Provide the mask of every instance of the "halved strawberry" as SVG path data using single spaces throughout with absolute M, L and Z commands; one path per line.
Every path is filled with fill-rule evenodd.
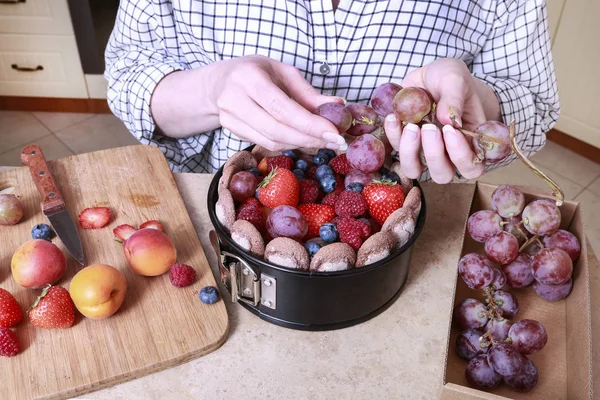
M 311 204 L 302 204 L 297 207 L 298 211 L 305 217 L 308 227 L 307 233 L 304 238 L 306 240 L 320 236 L 319 235 L 319 229 L 323 224 L 332 220 L 335 216 L 335 212 L 333 207 L 328 205 L 309 203 Z
M 149 220 L 140 225 L 140 229 L 150 228 L 159 230 L 163 232 L 164 232 L 163 226 L 162 225 L 159 221 L 155 220 Z
M 107 207 L 95 207 L 84 209 L 79 215 L 78 219 L 81 226 L 85 229 L 96 229 L 101 228 L 105 226 L 109 223 L 111 216 L 111 210 Z
M 131 225 L 127 224 L 123 224 L 118 226 L 113 230 L 113 232 L 118 242 L 124 243 L 136 230 L 136 228 Z

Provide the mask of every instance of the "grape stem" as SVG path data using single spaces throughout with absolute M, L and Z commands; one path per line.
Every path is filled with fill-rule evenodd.
M 488 317 L 490 320 L 490 328 L 479 338 L 481 346 L 486 347 L 495 345 L 498 343 L 512 343 L 512 339 L 509 337 L 503 340 L 498 341 L 493 338 L 492 333 L 493 328 L 495 320 L 501 321 L 505 319 L 504 318 L 499 310 L 498 311 L 497 305 L 493 298 L 493 296 L 496 290 L 492 285 L 484 289 L 485 297 L 485 302 L 488 306 Z M 484 342 L 485 339 L 488 342 Z
M 520 247 L 519 252 L 521 252 L 528 247 L 534 242 L 537 240 L 539 243 L 539 237 L 536 235 L 535 235 L 530 238 Z
M 556 198 L 556 205 L 561 206 L 564 202 L 564 193 L 555 181 L 550 178 L 530 161 L 521 151 L 516 142 L 515 125 L 515 121 L 511 120 L 509 127 L 509 132 L 511 144 L 511 148 L 525 165 L 533 172 L 541 178 L 546 181 L 553 191 L 553 194 Z
M 462 128 L 456 122 L 456 115 L 453 107 L 451 105 L 449 108 L 450 119 L 452 123 L 452 127 L 458 130 L 465 135 L 475 138 L 479 139 L 481 141 L 491 142 L 506 145 L 510 144 L 499 139 L 495 138 L 482 134 L 473 132 Z

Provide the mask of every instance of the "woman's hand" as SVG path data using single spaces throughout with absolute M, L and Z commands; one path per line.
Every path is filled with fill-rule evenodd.
M 432 178 L 436 183 L 450 183 L 457 169 L 467 180 L 479 177 L 484 171 L 484 163 L 475 163 L 476 155 L 471 148 L 470 139 L 451 126 L 450 107 L 454 109 L 457 125 L 471 131 L 487 120 L 500 119 L 500 108 L 494 92 L 483 82 L 473 76 L 461 60 L 449 58 L 439 59 L 428 65 L 410 72 L 400 84 L 404 87 L 416 86 L 428 89 L 437 104 L 436 113 L 437 119 L 444 125 L 442 132 L 435 124 L 425 124 L 420 128 L 414 124 L 407 124 L 403 128 L 392 113 L 385 119 L 385 131 L 393 147 L 398 150 L 403 172 L 410 178 L 417 179 L 424 169 L 419 155 L 421 147 Z
M 241 139 L 258 144 L 270 150 L 277 151 L 302 147 L 315 148 L 345 149 L 346 143 L 333 124 L 328 120 L 312 113 L 320 104 L 333 101 L 344 102 L 341 98 L 321 95 L 307 82 L 295 67 L 261 56 L 248 56 L 212 64 L 195 70 L 176 72 L 164 78 L 156 88 L 152 104 L 154 117 L 162 131 L 168 136 L 182 137 L 215 129 L 220 126 L 227 128 Z M 179 103 L 189 111 L 177 109 L 173 102 Z

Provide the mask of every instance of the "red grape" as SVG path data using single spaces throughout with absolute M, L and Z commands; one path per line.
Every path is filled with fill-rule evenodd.
M 525 204 L 525 199 L 522 192 L 514 187 L 509 185 L 502 185 L 495 189 L 491 196 L 492 209 L 498 213 L 501 217 L 508 218 L 519 215 L 523 211 Z
M 559 248 L 567 252 L 571 258 L 574 263 L 579 258 L 581 250 L 580 243 L 575 235 L 568 231 L 559 229 L 559 230 L 552 234 L 543 238 L 543 243 L 546 248 L 555 247 Z
M 538 371 L 535 365 L 531 359 L 528 359 L 524 365 L 520 373 L 512 376 L 508 376 L 503 378 L 505 383 L 511 388 L 521 392 L 525 392 L 529 391 L 534 388 L 537 384 L 539 378 Z
M 507 157 L 511 150 L 510 141 L 510 136 L 508 127 L 500 122 L 496 121 L 487 121 L 477 127 L 475 133 L 481 134 L 501 140 L 506 144 L 502 144 L 488 141 L 484 139 L 474 138 L 473 140 L 473 144 L 479 155 L 483 155 L 486 161 L 491 162 L 497 162 L 502 160 Z
M 229 189 L 234 200 L 238 202 L 242 202 L 248 198 L 253 197 L 255 193 L 257 186 L 256 177 L 251 173 L 247 171 L 240 171 L 233 175 L 230 182 Z
M 478 329 L 484 327 L 488 320 L 488 313 L 484 304 L 475 299 L 467 298 L 455 307 L 454 312 L 454 316 L 459 325 L 462 329 Z
M 344 183 L 345 187 L 349 186 L 352 183 L 356 182 L 361 183 L 364 187 L 376 180 L 380 179 L 380 174 L 377 172 L 368 173 L 361 171 L 357 169 L 351 169 L 345 177 Z
M 525 207 L 522 213 L 525 228 L 531 233 L 535 235 L 549 235 L 557 231 L 559 228 L 561 220 L 561 214 L 559 209 L 554 202 L 548 199 L 539 199 L 531 202 Z
M 535 279 L 542 284 L 555 285 L 566 283 L 572 275 L 573 269 L 573 264 L 571 259 L 567 253 L 563 250 L 558 248 L 546 248 L 539 251 L 532 260 L 532 268 Z
M 496 290 L 492 296 L 492 298 L 501 315 L 505 318 L 510 319 L 514 318 L 517 314 L 519 310 L 519 304 L 517 298 L 510 292 L 502 290 Z
M 546 345 L 548 338 L 546 330 L 540 322 L 529 319 L 523 319 L 513 324 L 509 331 L 509 337 L 511 338 L 513 346 L 517 348 L 520 353 L 527 355 L 533 354 L 539 351 Z
M 335 102 L 331 102 L 320 105 L 317 109 L 316 114 L 321 116 L 327 119 L 333 123 L 336 127 L 340 133 L 346 132 L 350 128 L 352 124 L 352 116 L 350 112 L 345 106 L 339 103 Z
M 500 343 L 492 346 L 487 353 L 487 359 L 490 366 L 497 374 L 504 376 L 511 376 L 520 373 L 527 359 L 527 358 L 518 351 L 517 348 L 509 344 Z
M 474 240 L 481 243 L 485 243 L 486 240 L 495 233 L 503 231 L 502 223 L 502 219 L 496 212 L 489 210 L 482 210 L 474 213 L 469 217 L 467 224 L 467 228 L 470 235 Z
M 529 232 L 521 227 L 522 219 L 516 216 L 515 217 L 507 218 L 503 219 L 503 230 L 514 235 L 518 240 L 520 245 L 527 241 L 530 236 Z
M 308 228 L 305 217 L 294 207 L 286 205 L 282 205 L 274 208 L 269 215 L 266 222 L 266 227 L 268 232 L 272 238 L 281 237 L 288 237 L 300 241 L 306 235 Z
M 464 359 L 468 361 L 472 359 L 476 356 L 487 352 L 488 348 L 487 346 L 483 347 L 479 344 L 481 344 L 480 338 L 483 336 L 483 332 L 473 329 L 467 329 L 459 334 L 456 340 L 456 351 L 459 356 Z
M 490 329 L 493 340 L 500 341 L 505 340 L 508 336 L 509 330 L 513 323 L 508 319 L 494 319 L 492 324 L 492 320 L 489 320 L 484 329 L 487 333 Z
M 377 87 L 374 91 L 372 95 L 370 103 L 372 108 L 381 116 L 385 118 L 385 117 L 393 112 L 393 102 L 395 95 L 403 88 L 399 85 L 391 82 L 385 83 Z
M 350 165 L 354 168 L 368 173 L 378 171 L 383 165 L 385 158 L 385 146 L 381 141 L 370 134 L 366 134 L 356 138 L 349 146 L 346 153 L 347 159 Z
M 475 253 L 470 253 L 463 256 L 459 261 L 458 268 L 459 274 L 467 286 L 472 289 L 482 289 L 490 285 L 495 278 L 492 264 L 486 258 L 479 254 Z
M 347 110 L 351 113 L 353 119 L 351 127 L 346 131 L 349 135 L 356 136 L 360 136 L 367 133 L 371 133 L 377 129 L 380 120 L 379 116 L 374 109 L 366 105 L 357 103 L 346 105 Z
M 493 268 L 493 272 L 494 278 L 490 286 L 492 286 L 496 289 L 500 289 L 506 285 L 507 279 L 505 275 L 501 270 L 497 268 Z
M 566 283 L 558 285 L 548 285 L 540 283 L 537 281 L 533 281 L 533 287 L 538 296 L 548 301 L 553 302 L 561 300 L 567 297 L 570 293 L 572 289 L 573 285 L 573 280 L 571 277 Z
M 519 243 L 516 237 L 510 233 L 504 231 L 500 231 L 491 236 L 486 240 L 484 248 L 486 254 L 491 261 L 502 265 L 506 265 L 515 259 L 518 254 L 519 248 Z
M 0 197 L 0 225 L 15 225 L 22 219 L 24 214 L 23 207 L 19 199 L 13 194 L 2 194 Z
M 393 109 L 398 121 L 409 123 L 417 124 L 421 122 L 423 118 L 429 114 L 432 108 L 432 103 L 430 98 L 426 91 L 418 87 L 407 87 L 402 89 L 395 95 L 393 103 Z
M 506 276 L 508 285 L 514 288 L 523 288 L 528 286 L 535 280 L 531 268 L 532 259 L 527 254 L 519 253 L 519 255 L 509 264 L 502 267 L 503 271 Z
M 502 376 L 497 373 L 489 364 L 488 357 L 484 354 L 477 356 L 470 361 L 466 368 L 465 375 L 467 382 L 473 387 L 480 389 L 490 389 L 499 385 L 502 380 Z

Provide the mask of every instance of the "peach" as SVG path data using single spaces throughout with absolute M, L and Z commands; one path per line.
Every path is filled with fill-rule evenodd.
M 136 273 L 146 276 L 157 276 L 167 272 L 176 260 L 176 250 L 172 242 L 168 236 L 160 230 L 149 228 L 145 228 L 137 231 L 130 236 L 123 245 L 125 257 L 129 265 Z
M 77 309 L 86 317 L 92 319 L 101 319 L 110 317 L 119 309 L 124 300 L 127 286 L 126 281 L 122 273 L 112 266 L 103 264 L 96 264 L 87 267 L 81 270 L 72 278 L 69 288 L 69 293 Z
M 13 277 L 17 283 L 23 287 L 37 289 L 56 282 L 62 277 L 66 270 L 66 258 L 62 251 L 53 243 L 42 239 L 33 239 L 21 245 L 13 255 L 11 262 L 11 269 Z

